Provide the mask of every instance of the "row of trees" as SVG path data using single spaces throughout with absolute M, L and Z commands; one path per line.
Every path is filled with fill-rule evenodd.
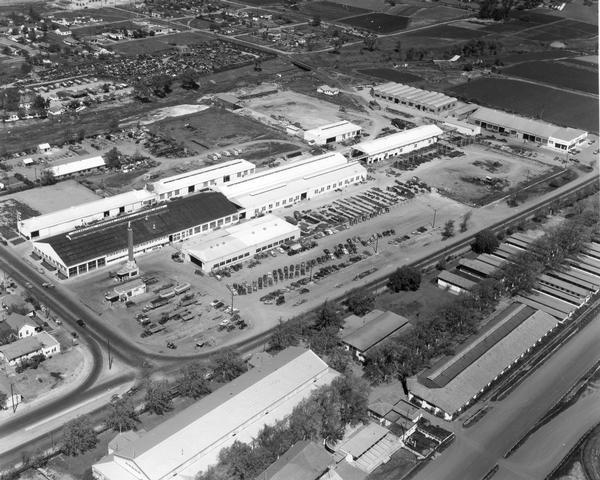
M 367 402 L 369 387 L 364 381 L 355 377 L 342 376 L 335 379 L 331 385 L 319 388 L 308 398 L 295 407 L 290 416 L 272 426 L 265 426 L 251 443 L 247 444 L 237 441 L 230 447 L 224 449 L 220 452 L 218 464 L 199 476 L 197 480 L 249 480 L 255 478 L 293 445 L 301 440 L 328 441 L 335 442 L 343 437 L 346 425 L 356 425 L 367 420 Z

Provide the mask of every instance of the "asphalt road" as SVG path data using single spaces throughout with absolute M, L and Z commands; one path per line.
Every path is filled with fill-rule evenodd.
M 541 478 L 531 474 L 527 467 L 527 462 L 518 456 L 519 462 L 503 459 L 503 455 L 528 432 L 531 427 L 568 391 L 573 383 L 587 372 L 600 358 L 600 314 L 566 343 L 504 400 L 495 404 L 489 413 L 481 420 L 469 429 L 457 428 L 455 442 L 420 472 L 415 478 L 421 480 L 480 480 L 497 464 L 514 474 L 512 478 L 534 479 Z M 551 431 L 553 442 L 562 443 L 567 434 L 560 431 Z M 566 454 L 571 446 L 563 444 L 562 448 L 555 449 L 555 453 Z M 597 423 L 590 416 L 589 423 Z M 560 456 L 554 459 L 558 463 Z

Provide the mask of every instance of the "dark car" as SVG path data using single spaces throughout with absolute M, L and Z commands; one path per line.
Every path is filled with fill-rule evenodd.
M 81 327 L 85 327 L 86 326 L 85 322 L 81 319 L 79 319 L 75 322 Z

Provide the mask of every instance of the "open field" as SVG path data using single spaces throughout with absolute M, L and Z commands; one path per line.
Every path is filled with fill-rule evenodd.
M 524 38 L 541 41 L 546 41 L 565 40 L 583 38 L 590 38 L 598 35 L 597 26 L 571 20 L 559 20 L 558 22 L 533 29 L 518 35 Z
M 149 54 L 172 49 L 175 45 L 192 44 L 214 39 L 211 36 L 196 32 L 181 32 L 176 34 L 159 36 L 147 37 L 143 39 L 133 40 L 116 44 L 113 47 L 114 51 L 126 55 L 130 55 Z
M 437 38 L 441 38 L 461 40 L 467 40 L 479 38 L 487 34 L 486 32 L 481 30 L 468 28 L 464 28 L 452 25 L 440 25 L 438 26 L 434 26 L 430 28 L 408 33 L 409 36 L 427 36 Z
M 19 202 L 27 205 L 31 208 L 43 214 L 66 208 L 99 199 L 100 197 L 74 180 L 65 180 L 54 185 L 41 187 L 34 190 L 19 192 L 2 197 L 2 200 L 9 199 L 13 199 Z
M 359 74 L 360 73 L 381 79 L 381 80 L 390 81 L 401 83 L 412 83 L 423 80 L 422 78 L 406 71 L 393 69 L 389 68 L 373 68 L 367 69 L 359 70 Z
M 347 18 L 341 21 L 343 23 L 354 27 L 368 30 L 380 34 L 387 34 L 406 29 L 410 22 L 410 18 L 391 15 L 380 13 L 371 13 L 369 14 L 361 15 L 354 17 Z
M 141 27 L 130 20 L 121 20 L 113 22 L 98 24 L 91 24 L 83 26 L 74 26 L 72 29 L 76 35 L 84 36 L 91 35 L 98 35 L 102 33 L 115 30 L 130 29 L 136 29 Z
M 54 18 L 59 19 L 63 18 L 69 20 L 82 16 L 90 17 L 105 22 L 116 22 L 122 20 L 126 20 L 137 16 L 136 12 L 131 12 L 120 8 L 118 9 L 110 7 L 106 7 L 99 9 L 91 9 L 87 8 L 84 10 L 75 10 L 71 11 L 67 10 L 53 13 Z
M 451 88 L 448 92 L 474 102 L 529 117 L 540 117 L 544 120 L 551 123 L 579 128 L 592 132 L 598 132 L 599 127 L 598 116 L 598 100 L 586 96 L 514 80 L 494 78 L 481 78 L 465 84 Z M 497 94 L 503 92 L 502 96 Z
M 300 12 L 307 15 L 314 17 L 318 16 L 324 20 L 333 20 L 349 16 L 365 14 L 370 12 L 370 10 L 332 2 L 330 1 L 320 1 L 318 2 L 303 3 L 300 7 Z
M 598 94 L 598 72 L 594 72 L 590 69 L 578 68 L 574 65 L 571 67 L 562 63 L 547 61 L 535 61 L 533 62 L 521 63 L 503 70 L 503 73 L 509 75 L 551 84 L 555 86 L 578 90 L 591 93 Z
M 271 95 L 247 100 L 246 104 L 247 108 L 263 116 L 267 117 L 266 120 L 274 119 L 285 122 L 299 124 L 301 128 L 306 129 L 315 128 L 329 123 L 333 123 L 345 119 L 359 123 L 367 121 L 363 117 L 357 118 L 346 113 L 342 114 L 337 105 L 326 101 L 320 101 L 312 97 L 289 90 L 279 92 L 275 95 Z
M 572 0 L 567 2 L 565 8 L 561 11 L 540 8 L 532 11 L 542 13 L 560 18 L 570 19 L 587 23 L 589 24 L 598 25 L 598 7 L 595 3 L 591 3 L 588 5 L 584 5 L 584 0 Z
M 201 112 L 160 121 L 153 124 L 149 127 L 151 132 L 162 136 L 171 138 L 178 142 L 182 142 L 191 150 L 200 151 L 206 148 L 223 147 L 234 144 L 263 139 L 273 139 L 284 138 L 282 134 L 250 119 L 232 113 L 223 109 L 211 108 Z

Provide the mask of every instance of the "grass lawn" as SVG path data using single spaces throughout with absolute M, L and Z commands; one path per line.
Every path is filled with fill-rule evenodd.
M 421 283 L 420 288 L 414 292 L 384 293 L 376 297 L 375 309 L 390 310 L 409 319 L 414 324 L 418 323 L 420 318 L 430 318 L 436 310 L 450 302 L 456 298 L 453 294 L 438 288 L 434 282 L 436 280 L 425 277 Z
M 598 100 L 586 96 L 514 80 L 493 78 L 481 78 L 452 88 L 447 92 L 471 101 L 528 117 L 539 117 L 548 122 L 560 125 L 583 129 L 591 132 L 598 132 L 599 128 L 598 109 Z M 502 95 L 497 94 L 502 91 Z
M 359 70 L 359 73 L 375 77 L 380 79 L 385 80 L 401 83 L 412 83 L 423 80 L 418 76 L 404 71 L 387 68 L 373 68 L 371 69 L 367 69 Z
M 412 468 L 417 464 L 417 460 L 416 456 L 407 450 L 401 449 L 394 453 L 387 463 L 382 465 L 372 472 L 367 478 L 367 480 L 396 480 L 401 478 Z
M 575 22 L 566 20 L 560 22 L 527 31 L 519 35 L 523 38 L 534 40 L 551 42 L 557 40 L 564 40 L 584 38 L 590 38 L 598 34 L 587 27 L 591 26 L 580 22 Z
M 355 27 L 364 29 L 381 34 L 387 34 L 406 29 L 410 22 L 410 18 L 379 13 L 372 13 L 353 17 L 342 20 L 342 23 Z
M 548 83 L 558 87 L 563 87 L 591 93 L 598 94 L 598 72 L 594 72 L 588 69 L 583 69 L 561 63 L 549 61 L 535 61 L 518 64 L 503 70 L 504 74 L 512 75 L 532 80 Z

